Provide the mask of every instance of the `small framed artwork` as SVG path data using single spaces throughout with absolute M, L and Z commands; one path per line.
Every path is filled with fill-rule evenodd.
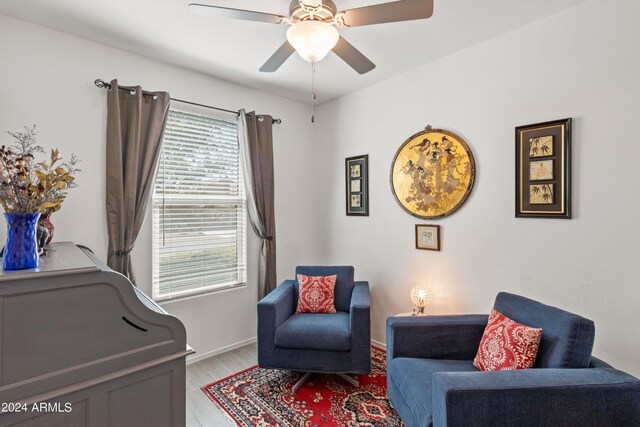
M 440 251 L 440 225 L 434 225 L 416 224 L 415 229 L 415 244 L 417 249 Z
M 571 219 L 571 118 L 554 121 L 516 127 L 515 131 L 516 147 L 516 189 L 515 193 L 516 217 L 558 218 Z
M 345 163 L 346 195 L 346 215 L 355 216 L 369 216 L 368 179 L 368 155 L 362 155 L 353 157 L 346 158 Z

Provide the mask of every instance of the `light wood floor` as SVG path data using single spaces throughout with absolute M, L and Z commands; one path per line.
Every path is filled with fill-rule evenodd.
M 186 392 L 186 427 L 224 427 L 230 425 L 222 413 L 218 409 L 200 389 L 203 386 L 211 383 L 257 364 L 256 343 L 214 356 L 187 366 Z

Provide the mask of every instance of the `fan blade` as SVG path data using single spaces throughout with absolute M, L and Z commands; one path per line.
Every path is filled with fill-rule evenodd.
M 433 13 L 433 0 L 400 0 L 391 2 L 363 7 L 346 10 L 339 13 L 341 21 L 338 25 L 352 27 L 393 22 L 423 19 L 431 17 Z
M 276 51 L 264 64 L 259 70 L 262 72 L 273 72 L 277 70 L 295 51 L 294 47 L 286 40 Z
M 375 64 L 371 62 L 368 58 L 342 37 L 340 37 L 338 42 L 332 50 L 344 61 L 356 71 L 360 74 L 364 74 L 374 69 L 375 68 Z
M 192 13 L 204 16 L 211 16 L 232 19 L 244 20 L 262 22 L 279 24 L 288 22 L 287 17 L 279 15 L 246 10 L 223 7 L 194 3 L 190 3 L 189 8 Z

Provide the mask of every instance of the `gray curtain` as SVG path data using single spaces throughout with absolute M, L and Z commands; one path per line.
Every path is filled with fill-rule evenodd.
M 167 92 L 144 93 L 139 85 L 120 91 L 117 80 L 113 80 L 108 94 L 106 184 L 106 204 L 109 242 L 107 263 L 112 269 L 121 273 L 135 283 L 135 278 L 131 262 L 130 254 L 144 220 L 147 206 L 151 196 L 161 150 L 162 136 L 167 117 L 170 99 Z
M 274 173 L 272 127 L 272 117 L 268 115 L 257 115 L 253 112 L 246 114 L 243 108 L 238 114 L 238 135 L 244 175 L 248 209 L 250 221 L 255 232 L 262 240 L 259 261 L 258 294 L 260 299 L 276 288 L 276 252 L 274 194 Z

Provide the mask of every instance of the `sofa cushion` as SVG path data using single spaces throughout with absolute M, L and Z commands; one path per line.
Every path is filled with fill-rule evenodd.
M 327 314 L 307 313 L 295 314 L 285 321 L 276 329 L 275 336 L 275 346 L 283 348 L 309 349 L 337 351 L 348 351 L 351 347 L 350 322 L 350 317 L 348 313 L 339 312 L 332 314 Z
M 544 331 L 541 340 L 534 368 L 585 368 L 589 367 L 595 334 L 595 328 L 592 321 L 578 315 L 516 295 L 502 292 L 497 295 L 494 308 L 515 321 L 535 328 L 540 328 Z
M 534 365 L 543 329 L 529 327 L 514 321 L 494 309 L 491 313 L 477 352 L 472 365 L 483 371 L 529 369 Z
M 299 286 L 299 295 L 296 313 L 336 313 L 334 298 L 334 291 L 337 275 L 327 276 L 309 276 L 298 274 L 297 279 Z
M 432 375 L 436 372 L 446 371 L 451 372 L 477 372 L 471 361 L 423 359 L 415 358 L 393 358 L 388 365 L 387 377 L 402 396 L 405 406 L 412 409 L 412 418 L 421 426 L 431 426 L 433 410 L 432 403 Z
M 349 310 L 354 283 L 354 268 L 351 266 L 298 266 L 295 271 L 296 275 L 300 274 L 310 276 L 330 276 L 335 274 L 337 277 L 334 296 L 336 311 L 350 312 Z M 296 292 L 295 296 L 297 301 L 299 289 L 299 282 L 296 280 L 295 290 Z

